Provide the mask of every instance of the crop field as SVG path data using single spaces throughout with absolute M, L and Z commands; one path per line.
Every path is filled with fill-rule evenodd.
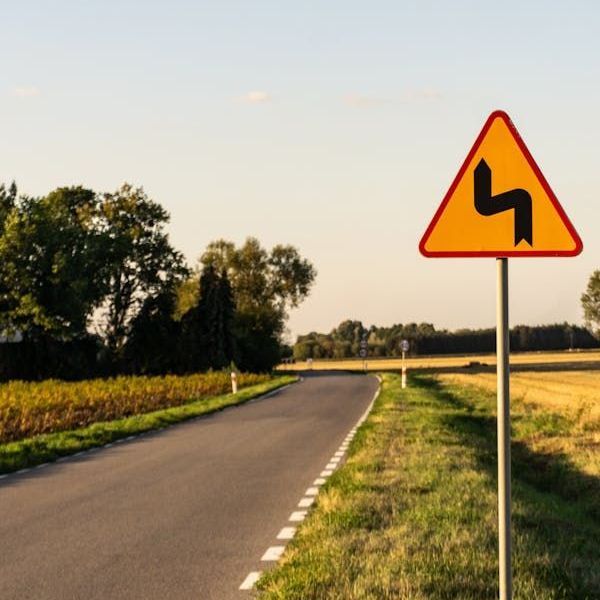
M 183 376 L 165 376 L 157 377 L 129 376 L 73 382 L 50 380 L 39 382 L 13 381 L 0 385 L 0 444 L 11 442 L 38 435 L 81 428 L 93 423 L 113 420 L 166 408 L 177 406 L 206 397 L 227 393 L 231 388 L 230 374 L 224 371 Z M 271 377 L 267 375 L 242 374 L 237 377 L 240 388 L 267 382 Z
M 567 459 L 583 473 L 595 477 L 600 477 L 600 371 L 556 371 L 552 372 L 520 372 L 511 374 L 511 410 L 513 414 L 513 429 L 517 439 L 521 438 L 534 452 Z M 496 387 L 496 375 L 489 373 L 468 374 L 441 374 L 436 377 L 443 385 L 457 385 L 471 389 L 473 394 L 485 390 L 494 394 Z M 534 429 L 523 428 L 523 419 L 531 419 L 535 425 Z M 597 503 L 600 509 L 600 496 Z
M 388 373 L 373 411 L 354 439 L 346 464 L 331 477 L 318 496 L 315 509 L 306 519 L 275 570 L 268 572 L 259 583 L 264 598 L 374 600 L 381 597 L 414 600 L 458 598 L 472 600 L 498 597 L 496 433 L 494 375 L 484 374 L 465 375 L 422 373 L 411 376 L 408 389 L 401 389 L 398 374 Z M 590 600 L 598 598 L 600 586 L 600 428 L 597 418 L 599 373 L 583 371 L 563 373 L 521 373 L 513 375 L 512 435 L 513 537 L 514 600 Z
M 511 365 L 541 366 L 557 364 L 563 366 L 567 363 L 577 365 L 581 368 L 588 363 L 591 368 L 597 366 L 600 370 L 600 351 L 568 351 L 511 353 Z M 474 354 L 472 355 L 444 355 L 409 357 L 405 360 L 408 369 L 434 369 L 466 367 L 470 365 L 491 366 L 496 365 L 496 354 Z M 316 359 L 310 364 L 305 361 L 280 365 L 277 369 L 295 371 L 310 370 L 362 370 L 364 366 L 363 360 L 358 358 L 353 358 L 341 360 Z M 400 370 L 402 366 L 402 358 L 367 358 L 366 363 L 368 371 Z

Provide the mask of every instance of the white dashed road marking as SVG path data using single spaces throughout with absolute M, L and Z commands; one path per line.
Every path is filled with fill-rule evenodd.
M 319 486 L 324 485 L 327 479 L 339 465 L 356 433 L 358 427 L 365 421 L 373 406 L 379 394 L 379 387 L 370 404 L 365 412 L 358 421 L 356 426 L 351 429 L 338 449 L 318 478 L 314 479 L 313 486 L 307 489 L 304 496 L 298 503 L 298 508 L 309 508 L 314 502 L 319 492 Z M 262 562 L 275 562 L 279 560 L 285 550 L 285 546 L 279 545 L 269 547 L 261 558 Z M 239 587 L 240 590 L 251 590 L 259 579 L 261 575 L 261 571 L 254 571 L 249 573 L 246 578 Z M 296 527 L 286 526 L 279 531 L 276 539 L 287 541 L 292 539 L 296 532 Z M 302 522 L 307 516 L 307 510 L 293 511 L 288 520 L 297 523 Z M 381 379 L 378 378 L 381 384 Z
M 262 557 L 260 561 L 275 561 L 279 560 L 285 549 L 285 546 L 270 546 L 267 550 Z
M 279 540 L 289 540 L 293 538 L 296 532 L 296 528 L 294 527 L 285 527 L 280 530 L 280 531 L 277 536 L 278 541 Z
M 259 571 L 250 572 L 239 588 L 239 590 L 251 590 L 260 577 L 262 573 Z
M 288 520 L 292 522 L 300 522 L 304 520 L 307 514 L 307 511 L 296 511 L 292 512 Z

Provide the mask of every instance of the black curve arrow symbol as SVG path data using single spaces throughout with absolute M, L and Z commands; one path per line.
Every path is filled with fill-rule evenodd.
M 485 160 L 481 159 L 474 171 L 474 201 L 477 212 L 484 216 L 491 216 L 505 211 L 514 209 L 514 246 L 524 239 L 529 245 L 533 245 L 532 234 L 532 200 L 530 195 L 526 190 L 518 188 L 492 196 L 491 191 L 491 184 L 492 172 Z

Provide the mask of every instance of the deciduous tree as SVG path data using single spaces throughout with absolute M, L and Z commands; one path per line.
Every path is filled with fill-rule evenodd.
M 0 192 L 0 209 L 7 212 L 0 241 L 0 277 L 2 292 L 2 309 L 0 313 L 0 327 L 5 331 L 18 331 L 29 337 L 49 336 L 63 340 L 85 335 L 89 319 L 105 292 L 104 239 L 98 228 L 98 200 L 93 191 L 80 187 L 58 188 L 43 198 L 22 198 L 16 201 L 16 189 Z
M 165 229 L 170 217 L 163 207 L 149 198 L 143 189 L 125 184 L 115 192 L 104 196 L 100 207 L 103 233 L 109 241 L 106 252 L 106 262 L 108 266 L 108 292 L 106 298 L 102 330 L 109 348 L 115 355 L 120 352 L 130 330 L 131 322 L 147 297 L 157 296 L 165 290 L 172 289 L 177 281 L 187 274 L 182 254 L 172 247 Z
M 600 270 L 596 270 L 591 275 L 585 292 L 581 295 L 581 301 L 584 313 L 584 317 L 589 327 L 594 330 L 597 336 L 600 337 Z

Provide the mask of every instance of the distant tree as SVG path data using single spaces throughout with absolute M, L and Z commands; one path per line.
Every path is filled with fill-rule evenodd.
M 18 331 L 28 338 L 52 337 L 63 340 L 84 336 L 90 318 L 105 292 L 104 237 L 98 230 L 98 200 L 93 191 L 80 187 L 60 188 L 41 198 L 21 198 L 16 202 L 16 187 L 11 186 L 10 190 L 0 189 L 0 212 L 6 213 L 0 243 L 0 327 L 4 332 Z
M 183 318 L 184 328 L 184 333 L 188 366 L 189 370 L 202 370 L 207 368 L 222 369 L 231 363 L 235 356 L 234 327 L 235 309 L 233 295 L 227 274 L 224 270 L 219 274 L 213 264 L 206 264 L 203 269 L 199 281 L 199 300 L 196 306 L 189 310 Z
M 176 303 L 176 296 L 174 290 L 164 289 L 156 296 L 148 296 L 144 301 L 139 312 L 132 321 L 130 332 L 124 347 L 123 366 L 125 370 L 143 374 L 159 374 L 177 371 L 179 366 L 179 357 L 178 353 L 181 325 L 173 316 Z
M 331 333 L 335 343 L 334 357 L 339 358 L 359 355 L 360 350 L 360 343 L 363 338 L 368 335 L 368 331 L 360 320 L 345 320 L 338 325 Z
M 202 265 L 212 265 L 218 273 L 226 273 L 230 281 L 236 309 L 235 332 L 238 359 L 243 369 L 264 371 L 270 369 L 279 359 L 280 345 L 288 310 L 299 305 L 308 294 L 316 276 L 316 271 L 309 261 L 301 257 L 297 249 L 291 246 L 277 245 L 268 253 L 255 238 L 248 238 L 239 249 L 231 242 L 220 240 L 211 243 L 201 258 Z
M 584 317 L 587 324 L 593 331 L 595 331 L 596 336 L 600 337 L 600 270 L 596 270 L 591 275 L 585 292 L 581 295 L 581 301 L 584 313 Z
M 116 356 L 120 353 L 130 331 L 132 320 L 148 296 L 157 297 L 166 290 L 171 290 L 188 272 L 184 264 L 183 256 L 171 246 L 165 228 L 170 217 L 163 207 L 149 198 L 142 188 L 135 188 L 127 183 L 113 193 L 105 194 L 100 205 L 103 233 L 110 242 L 106 247 L 105 259 L 108 266 L 108 293 L 105 300 L 104 319 L 101 328 L 110 351 Z
M 4 225 L 9 215 L 15 206 L 16 205 L 18 193 L 16 183 L 13 181 L 7 188 L 5 184 L 0 184 L 0 232 L 4 230 Z
M 192 271 L 189 276 L 178 283 L 175 290 L 176 298 L 176 302 L 174 315 L 177 320 L 179 320 L 191 309 L 198 304 L 199 298 L 199 288 L 200 268 L 196 267 Z

